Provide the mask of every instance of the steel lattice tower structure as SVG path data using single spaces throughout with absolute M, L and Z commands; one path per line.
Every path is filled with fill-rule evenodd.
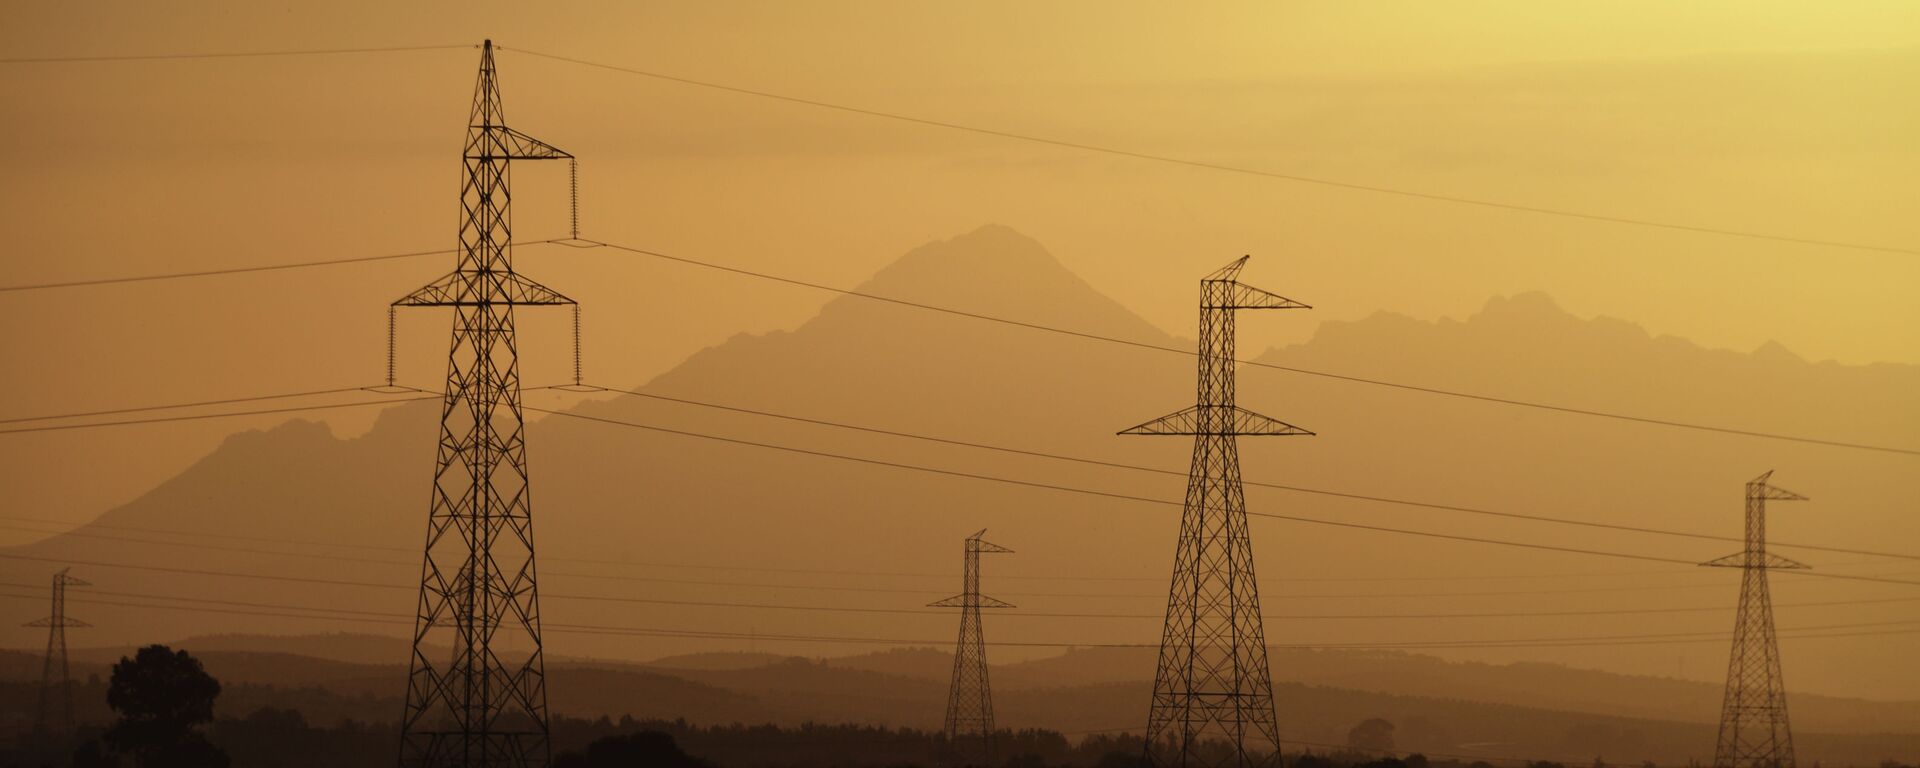
M 987 660 L 985 656 L 981 608 L 1011 608 L 1011 604 L 981 594 L 979 590 L 979 558 L 982 553 L 1010 553 L 1014 550 L 982 540 L 986 530 L 982 530 L 964 540 L 963 593 L 928 604 L 932 607 L 956 607 L 962 610 L 945 726 L 948 764 L 958 766 L 990 766 L 994 760 L 993 734 L 995 729 Z
M 514 313 L 518 305 L 571 305 L 574 301 L 515 272 L 511 261 L 510 161 L 570 159 L 571 155 L 505 126 L 491 42 L 483 45 L 464 154 L 460 248 L 456 270 L 399 300 L 392 306 L 453 307 L 454 318 L 402 733 L 400 765 L 428 768 L 549 765 L 548 714 Z
M 67 616 L 65 609 L 66 591 L 69 586 L 90 586 L 90 582 L 69 575 L 69 569 L 63 569 L 52 576 L 51 584 L 51 613 L 49 617 L 27 623 L 23 627 L 48 627 L 48 639 L 35 730 L 35 736 L 51 743 L 57 737 L 63 738 L 72 733 L 74 724 L 73 697 L 65 629 L 70 628 L 84 628 L 92 626 L 86 622 Z
M 1711 567 L 1742 568 L 1742 583 L 1713 768 L 1794 768 L 1795 760 L 1779 654 L 1772 613 L 1768 571 L 1774 569 L 1805 569 L 1809 566 L 1766 551 L 1765 518 L 1767 501 L 1802 501 L 1807 497 L 1770 485 L 1771 470 L 1745 485 L 1745 550 L 1702 564 Z
M 1152 764 L 1166 766 L 1278 765 L 1279 740 L 1236 442 L 1237 436 L 1312 435 L 1308 431 L 1235 405 L 1235 314 L 1236 310 L 1311 308 L 1303 304 L 1236 281 L 1248 258 L 1243 257 L 1201 280 L 1198 355 L 1198 398 L 1195 406 L 1120 432 L 1132 435 L 1192 435 L 1194 446 L 1147 729 L 1147 756 Z

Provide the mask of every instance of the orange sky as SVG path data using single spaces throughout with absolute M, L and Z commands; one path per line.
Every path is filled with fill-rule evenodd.
M 650 4 L 537 11 L 523 5 L 331 3 L 296 9 L 253 3 L 18 4 L 0 31 L 0 58 L 456 44 L 495 38 L 511 124 L 581 157 L 584 235 L 837 285 L 853 285 L 912 247 L 998 221 L 1036 238 L 1087 281 L 1173 334 L 1192 335 L 1192 280 L 1242 252 L 1259 256 L 1261 286 L 1316 304 L 1313 314 L 1244 328 L 1242 352 L 1305 340 L 1319 323 L 1393 311 L 1423 319 L 1466 316 L 1492 296 L 1542 289 L 1576 314 L 1617 316 L 1709 346 L 1747 350 L 1774 339 L 1808 359 L 1920 364 L 1920 256 L 1647 229 L 1396 197 L 1100 155 L 866 117 L 584 68 L 514 52 L 517 47 L 815 99 L 1210 162 L 1433 193 L 1809 238 L 1920 248 L 1920 141 L 1920 6 L 1904 2 L 1816 3 L 1361 4 L 865 3 Z M 477 53 L 465 49 L 372 55 L 0 65 L 0 221 L 8 233 L 0 285 L 450 248 L 456 242 L 458 157 Z M 0 294 L 6 404 L 0 417 L 377 383 L 386 302 L 448 268 L 451 257 L 164 283 Z M 586 305 L 589 376 L 633 385 L 734 334 L 793 327 L 828 298 L 654 262 L 551 247 L 521 249 L 521 268 Z M 0 475 L 20 505 L 44 517 L 81 521 L 177 472 L 231 431 L 277 419 L 0 437 Z M 565 234 L 564 166 L 527 164 L 516 174 L 517 230 L 528 239 Z M 433 382 L 444 360 L 445 317 L 422 314 L 402 320 L 403 380 Z M 542 384 L 565 375 L 563 314 L 527 321 L 527 380 Z M 349 430 L 372 415 L 330 415 Z

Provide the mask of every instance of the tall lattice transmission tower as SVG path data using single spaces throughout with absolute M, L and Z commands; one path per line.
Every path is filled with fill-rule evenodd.
M 1278 733 L 1236 442 L 1238 436 L 1311 435 L 1308 431 L 1235 405 L 1235 312 L 1239 310 L 1310 308 L 1303 304 L 1236 281 L 1248 258 L 1243 257 L 1201 280 L 1198 355 L 1197 405 L 1120 432 L 1129 435 L 1193 435 L 1194 446 L 1146 735 L 1150 763 L 1171 766 L 1277 765 L 1280 759 Z
M 550 760 L 548 712 L 514 313 L 518 305 L 573 305 L 570 299 L 517 273 L 512 265 L 509 180 L 511 160 L 571 159 L 571 155 L 505 126 L 491 41 L 483 45 L 464 154 L 460 248 L 456 270 L 393 303 L 395 307 L 452 307 L 454 317 L 402 732 L 400 765 L 427 767 L 547 766 Z
M 933 607 L 957 607 L 962 611 L 945 725 L 946 745 L 945 763 L 954 766 L 988 766 L 994 764 L 994 722 L 988 666 L 985 654 L 981 608 L 1011 608 L 1011 604 L 981 594 L 979 588 L 979 562 L 981 553 L 1012 553 L 1011 549 L 982 540 L 986 530 L 982 530 L 964 540 L 963 593 L 928 604 Z
M 48 628 L 48 638 L 34 734 L 36 738 L 51 743 L 71 735 L 74 727 L 73 694 L 65 629 L 91 627 L 88 623 L 68 616 L 65 609 L 67 588 L 71 586 L 90 586 L 90 582 L 69 575 L 69 569 L 63 569 L 53 575 L 51 582 L 51 613 L 48 617 L 28 623 L 22 626 Z
M 1745 485 L 1745 550 L 1702 564 L 1711 567 L 1742 568 L 1742 583 L 1713 768 L 1794 768 L 1795 761 L 1767 573 L 1771 569 L 1807 569 L 1807 565 L 1767 552 L 1765 529 L 1766 506 L 1768 501 L 1802 501 L 1807 497 L 1770 485 L 1771 470 Z

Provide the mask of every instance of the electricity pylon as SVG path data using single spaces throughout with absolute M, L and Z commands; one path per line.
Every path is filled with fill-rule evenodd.
M 1147 729 L 1147 758 L 1155 766 L 1267 766 L 1279 764 L 1279 740 L 1236 442 L 1236 436 L 1311 435 L 1309 431 L 1238 407 L 1235 403 L 1235 314 L 1237 310 L 1311 308 L 1304 304 L 1236 282 L 1246 256 L 1201 280 L 1198 355 L 1198 400 L 1195 406 L 1119 432 L 1128 435 L 1192 435 L 1194 446 Z
M 945 727 L 948 751 L 944 763 L 954 766 L 988 766 L 994 764 L 993 734 L 995 729 L 980 609 L 985 608 L 1011 608 L 1012 604 L 979 594 L 979 558 L 982 553 L 1010 553 L 1014 550 L 982 540 L 983 529 L 965 540 L 962 594 L 928 604 L 932 607 L 956 607 L 962 610 Z
M 1766 551 L 1765 518 L 1767 501 L 1802 501 L 1807 497 L 1770 485 L 1770 471 L 1745 484 L 1745 550 L 1702 564 L 1710 567 L 1742 568 L 1742 585 L 1713 768 L 1794 768 L 1795 761 L 1779 654 L 1773 620 L 1767 571 L 1774 569 L 1805 569 L 1809 566 Z
M 573 305 L 572 300 L 515 272 L 511 258 L 509 161 L 567 159 L 571 155 L 505 126 L 491 42 L 484 43 L 464 154 L 461 241 L 456 270 L 392 304 L 455 309 L 402 732 L 400 765 L 421 767 L 546 766 L 550 762 L 549 726 L 514 313 L 516 305 Z
M 52 576 L 51 585 L 51 616 L 22 625 L 28 627 L 48 627 L 48 639 L 34 735 L 50 744 L 71 734 L 74 726 L 73 696 L 65 629 L 70 628 L 84 628 L 92 626 L 86 622 L 67 616 L 65 611 L 66 591 L 69 586 L 89 586 L 90 582 L 69 575 L 69 569 L 63 569 Z

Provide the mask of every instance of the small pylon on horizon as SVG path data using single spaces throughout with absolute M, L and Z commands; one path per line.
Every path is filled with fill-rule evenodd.
M 51 745 L 70 736 L 74 729 L 73 692 L 65 630 L 69 628 L 88 628 L 92 624 L 67 616 L 65 609 L 66 591 L 69 586 L 92 586 L 88 581 L 69 575 L 70 568 L 64 568 L 53 575 L 51 583 L 51 612 L 48 617 L 24 624 L 25 627 L 48 627 L 48 638 L 34 732 L 35 737 Z
M 1803 501 L 1808 497 L 1770 485 L 1771 470 L 1745 484 L 1745 547 L 1742 551 L 1701 564 L 1710 567 L 1742 568 L 1742 581 L 1713 768 L 1796 768 L 1767 572 L 1774 569 L 1806 569 L 1810 566 L 1766 551 L 1765 517 L 1767 501 Z
M 1011 549 L 985 541 L 983 529 L 965 540 L 963 560 L 963 590 L 961 594 L 931 603 L 929 607 L 954 607 L 962 610 L 945 726 L 946 745 L 941 763 L 957 768 L 995 765 L 994 735 L 995 727 L 987 661 L 985 656 L 981 608 L 1012 608 L 1012 604 L 982 595 L 979 590 L 979 556 L 984 553 L 1012 553 Z

